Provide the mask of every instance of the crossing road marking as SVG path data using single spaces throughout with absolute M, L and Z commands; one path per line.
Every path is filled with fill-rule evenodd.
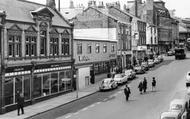
M 75 115 L 79 114 L 79 112 L 78 112 L 74 113 L 72 114 Z
M 84 111 L 88 109 L 89 108 L 84 108 L 80 111 Z
M 66 119 L 71 117 L 71 115 L 69 115 L 65 117 Z
M 94 107 L 96 105 L 94 104 L 93 104 L 88 107 Z
M 95 104 L 100 104 L 102 102 L 98 102 Z
M 106 98 L 102 101 L 107 101 L 109 99 L 107 98 Z

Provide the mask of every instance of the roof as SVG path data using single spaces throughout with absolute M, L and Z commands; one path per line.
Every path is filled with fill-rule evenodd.
M 72 8 L 74 9 L 68 8 L 62 8 L 61 11 L 61 13 L 65 18 L 70 19 L 74 18 L 77 14 L 79 14 L 83 12 L 83 8 Z
M 0 9 L 6 11 L 6 19 L 9 20 L 24 22 L 35 23 L 35 22 L 32 17 L 31 12 L 36 10 L 38 11 L 46 7 L 45 5 L 40 4 L 23 0 L 0 0 L 0 4 L 1 8 Z M 47 6 L 48 10 L 55 16 L 52 19 L 52 25 L 58 26 L 69 27 L 71 27 L 70 26 L 66 20 L 63 17 L 57 10 L 54 10 L 48 7 Z

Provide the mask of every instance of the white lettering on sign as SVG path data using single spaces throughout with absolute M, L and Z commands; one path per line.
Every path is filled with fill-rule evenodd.
M 87 56 L 78 56 L 80 62 L 81 61 L 89 61 L 91 59 Z

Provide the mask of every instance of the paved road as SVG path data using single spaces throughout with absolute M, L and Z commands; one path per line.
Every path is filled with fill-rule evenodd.
M 54 118 L 61 119 L 125 119 L 123 118 L 130 119 L 159 119 L 160 113 L 167 110 L 169 106 L 169 102 L 174 98 L 175 98 L 178 93 L 185 90 L 184 77 L 187 71 L 190 70 L 190 59 L 184 60 L 174 60 L 174 57 L 170 57 L 163 63 L 166 65 L 159 65 L 152 69 L 147 73 L 143 75 L 138 75 L 140 77 L 130 83 L 131 91 L 132 93 L 129 102 L 126 102 L 123 92 L 123 87 L 121 87 L 116 90 L 108 92 L 99 92 L 95 94 L 70 104 L 66 105 L 60 107 L 37 116 L 32 119 L 40 119 L 44 118 L 49 119 L 56 119 Z M 146 94 L 140 95 L 137 88 L 140 79 L 143 79 L 143 77 L 147 77 L 148 81 L 148 91 Z M 152 76 L 155 76 L 157 81 L 157 92 L 151 92 L 151 80 Z

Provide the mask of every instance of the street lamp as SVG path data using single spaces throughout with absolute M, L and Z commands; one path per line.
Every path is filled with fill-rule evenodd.
M 1 113 L 4 113 L 5 110 L 4 107 L 5 109 L 4 104 L 5 106 L 4 97 L 4 76 L 5 72 L 4 59 L 4 42 L 3 33 L 4 33 L 3 31 L 5 20 L 6 15 L 5 11 L 0 10 L 0 45 L 1 49 L 0 54 L 1 52 L 0 56 L 1 54 L 1 74 L 0 89 L 0 103 Z

